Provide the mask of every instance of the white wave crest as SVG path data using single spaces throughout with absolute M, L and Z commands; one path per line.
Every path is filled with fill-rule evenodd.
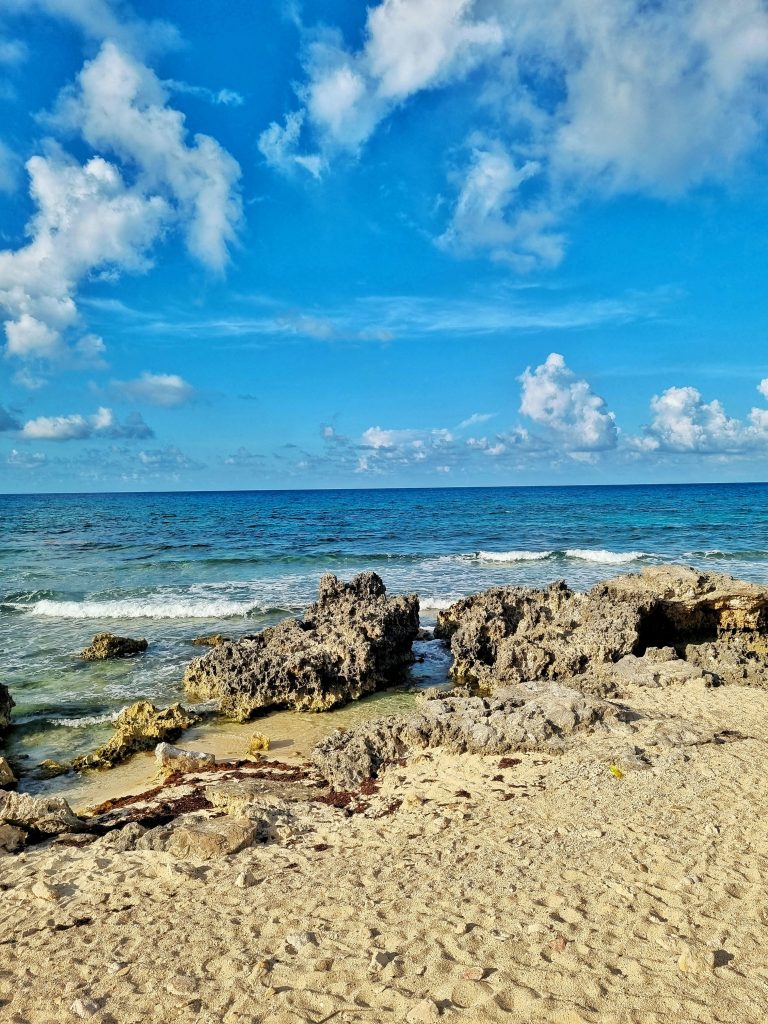
M 68 718 L 64 717 L 56 718 L 49 719 L 51 725 L 72 728 L 83 728 L 115 722 L 122 709 L 114 712 L 102 715 L 85 716 L 78 718 Z
M 187 598 L 171 597 L 163 599 L 156 596 L 151 598 L 127 598 L 110 600 L 58 601 L 47 599 L 31 604 L 15 604 L 10 606 L 34 616 L 70 619 L 218 619 L 234 617 L 246 617 L 249 613 L 263 611 L 262 607 L 252 601 L 237 601 L 222 599 L 207 600 L 199 598 Z
M 420 607 L 422 610 L 427 609 L 441 611 L 447 609 L 461 599 L 458 597 L 447 597 L 427 596 L 419 598 Z
M 640 551 L 618 552 L 602 549 L 568 549 L 564 552 L 566 557 L 604 564 L 624 564 L 647 557 L 647 553 Z
M 476 558 L 483 561 L 496 562 L 510 562 L 533 561 L 543 560 L 552 556 L 555 552 L 550 550 L 544 551 L 520 550 L 515 550 L 498 552 L 494 551 L 481 550 L 476 553 Z

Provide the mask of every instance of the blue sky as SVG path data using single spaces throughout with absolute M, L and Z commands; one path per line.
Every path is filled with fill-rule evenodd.
M 768 7 L 763 0 L 552 0 L 383 0 L 368 7 L 340 1 L 117 4 L 108 0 L 4 0 L 0 25 L 0 491 L 453 485 L 767 479 L 768 433 L 766 114 Z

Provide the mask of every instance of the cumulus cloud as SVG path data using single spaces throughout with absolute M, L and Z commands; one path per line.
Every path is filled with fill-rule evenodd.
M 262 137 L 262 152 L 283 170 L 299 155 L 314 154 L 324 167 L 339 151 L 357 153 L 384 119 L 393 115 L 402 104 L 426 90 L 467 87 L 461 101 L 475 103 L 477 126 L 491 127 L 496 144 L 478 147 L 474 135 L 467 139 L 469 152 L 450 222 L 440 241 L 458 252 L 488 251 L 521 260 L 523 266 L 556 263 L 564 247 L 556 225 L 573 203 L 596 192 L 676 196 L 701 183 L 727 181 L 765 132 L 764 82 L 768 64 L 768 12 L 762 0 L 682 0 L 672 5 L 641 0 L 551 0 L 382 0 L 368 9 L 363 44 L 356 51 L 329 29 L 307 31 L 300 108 L 288 114 L 284 126 L 272 125 Z M 522 195 L 520 175 L 523 169 L 536 186 Z
M 710 454 L 744 454 L 768 448 L 768 410 L 754 407 L 749 413 L 746 422 L 728 415 L 720 401 L 716 399 L 707 402 L 696 388 L 690 386 L 680 387 L 673 386 L 666 389 L 662 394 L 653 397 L 650 404 L 652 419 L 641 437 L 630 440 L 639 451 Z M 762 381 L 757 387 L 761 394 L 765 394 Z
M 63 91 L 50 125 L 79 133 L 90 146 L 110 153 L 125 165 L 128 179 L 117 164 L 98 154 L 81 164 L 51 142 L 45 154 L 32 157 L 27 164 L 31 196 L 38 209 L 26 229 L 31 241 L 19 249 L 0 251 L 0 306 L 6 310 L 6 355 L 21 358 L 63 358 L 70 350 L 65 343 L 80 323 L 75 297 L 82 279 L 99 274 L 111 280 L 123 272 L 144 272 L 151 266 L 150 249 L 172 227 L 183 231 L 189 252 L 212 270 L 223 269 L 229 244 L 234 238 L 241 212 L 237 183 L 240 166 L 211 137 L 198 134 L 188 146 L 183 114 L 167 106 L 167 94 L 152 71 L 112 43 L 106 43 L 94 60 L 86 63 L 75 86 Z M 91 335 L 74 346 L 81 361 L 100 354 Z
M 21 429 L 21 436 L 27 439 L 60 441 L 81 440 L 97 437 L 144 439 L 154 437 L 153 432 L 138 413 L 133 413 L 122 423 L 118 422 L 109 408 L 101 407 L 91 416 L 76 414 L 61 416 L 43 416 L 27 421 Z
M 618 430 L 613 412 L 609 411 L 603 398 L 595 394 L 586 380 L 577 378 L 567 366 L 562 355 L 552 352 L 544 363 L 534 369 L 527 368 L 519 379 L 522 386 L 520 412 L 546 431 L 564 450 L 575 452 L 593 452 L 615 448 L 618 440 Z
M 9 453 L 6 459 L 6 464 L 13 468 L 24 470 L 33 470 L 41 468 L 47 465 L 48 459 L 45 453 L 21 451 L 13 448 Z
M 136 380 L 120 381 L 111 381 L 111 387 L 122 396 L 135 402 L 164 407 L 174 407 L 185 404 L 196 397 L 196 389 L 180 376 L 175 374 L 155 374 L 145 371 Z
M 764 398 L 768 399 L 768 378 L 764 378 L 766 379 L 761 380 L 757 387 L 757 389 Z

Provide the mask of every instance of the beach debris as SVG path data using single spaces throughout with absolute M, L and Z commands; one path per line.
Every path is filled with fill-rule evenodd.
M 218 633 L 214 634 L 202 635 L 195 638 L 191 641 L 193 645 L 200 646 L 217 647 L 224 643 L 231 642 L 230 638 Z
M 563 749 L 569 737 L 577 732 L 616 725 L 621 715 L 615 706 L 559 684 L 529 684 L 497 691 L 493 697 L 448 697 L 423 701 L 419 710 L 410 716 L 392 716 L 367 723 L 345 732 L 337 731 L 315 746 L 310 758 L 336 792 L 347 792 L 358 788 L 367 779 L 375 778 L 387 764 L 396 763 L 420 748 L 441 746 L 458 753 L 503 754 L 526 750 L 558 751 Z
M 267 751 L 270 749 L 270 738 L 264 734 L 259 732 L 254 732 L 252 735 L 249 743 L 248 752 L 252 754 Z
M 318 601 L 307 609 L 302 620 L 286 619 L 254 636 L 224 643 L 192 662 L 185 671 L 184 686 L 197 697 L 218 699 L 222 712 L 237 721 L 245 721 L 270 707 L 286 707 L 297 710 L 325 711 L 404 679 L 404 669 L 413 662 L 412 644 L 419 631 L 419 604 L 416 595 L 387 597 L 383 580 L 373 572 L 363 572 L 347 583 L 328 573 L 320 581 Z
M 13 771 L 5 757 L 0 756 L 0 789 L 6 787 L 14 785 L 16 782 L 16 778 Z
M 80 657 L 87 661 L 97 661 L 110 659 L 131 657 L 146 651 L 149 643 L 146 639 L 135 639 L 104 632 L 94 636 L 90 645 L 82 651 Z
M 12 792 L 0 793 L 0 822 L 14 825 L 32 835 L 53 835 L 84 831 L 86 827 L 85 822 L 74 813 L 65 799 L 58 797 L 50 797 L 34 796 Z
M 186 773 L 194 772 L 214 766 L 216 762 L 215 755 L 206 752 L 187 749 L 172 745 L 166 742 L 160 742 L 155 748 L 155 756 L 160 769 L 164 774 L 169 775 L 177 772 Z
M 624 773 L 620 767 L 616 764 L 612 764 L 608 767 L 610 772 L 616 779 L 620 780 L 624 778 Z
M 458 601 L 439 613 L 434 635 L 449 642 L 454 661 L 451 673 L 456 681 L 475 684 L 489 690 L 531 679 L 563 680 L 588 691 L 602 693 L 616 692 L 623 683 L 666 687 L 697 680 L 708 686 L 723 683 L 768 686 L 768 589 L 726 575 L 702 573 L 690 567 L 669 565 L 645 568 L 642 573 L 621 576 L 599 584 L 586 593 L 575 593 L 561 580 L 543 589 L 520 587 L 496 587 Z
M 11 716 L 11 710 L 14 706 L 14 702 L 7 687 L 0 682 L 0 735 L 6 730 L 10 724 Z
M 90 753 L 77 758 L 71 764 L 76 769 L 109 768 L 125 760 L 135 752 L 153 749 L 159 742 L 173 741 L 186 729 L 200 721 L 200 716 L 186 709 L 179 702 L 161 710 L 148 701 L 139 701 L 123 710 L 115 721 L 115 732 L 109 741 Z

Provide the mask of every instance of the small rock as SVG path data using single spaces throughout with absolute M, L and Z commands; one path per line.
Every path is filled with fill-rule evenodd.
M 434 1001 L 430 999 L 423 999 L 414 1005 L 408 1012 L 405 1019 L 410 1024 L 427 1024 L 438 1019 L 440 1015 L 440 1010 Z
M 210 634 L 208 635 L 202 635 L 197 637 L 192 640 L 192 644 L 196 646 L 202 646 L 217 647 L 227 642 L 231 639 L 221 634 Z
M 24 848 L 26 840 L 26 833 L 21 829 L 13 825 L 7 824 L 0 824 L 0 850 L 9 853 L 15 853 Z
M 85 996 L 77 999 L 71 1004 L 70 1011 L 76 1016 L 82 1019 L 88 1018 L 97 1013 L 100 1007 L 98 1003 L 89 997 Z
M 7 761 L 4 757 L 0 757 L 0 788 L 13 785 L 16 781 L 15 775 Z
M 235 878 L 235 886 L 241 888 L 248 888 L 257 884 L 258 880 L 250 871 L 243 871 Z
M 306 931 L 304 932 L 297 932 L 289 933 L 286 937 L 286 945 L 292 947 L 296 953 L 305 953 L 309 951 L 309 947 L 318 946 L 316 933 Z
M 248 752 L 252 754 L 264 751 L 269 751 L 271 742 L 269 737 L 259 732 L 254 732 L 249 743 Z
M 470 967 L 464 969 L 462 972 L 462 978 L 471 981 L 481 981 L 485 975 L 485 970 L 481 968 L 476 968 Z
M 155 756 L 161 771 L 167 775 L 177 772 L 189 773 L 212 767 L 216 764 L 215 755 L 206 752 L 186 749 L 172 745 L 166 742 L 160 742 L 155 748 Z
M 43 880 L 39 880 L 33 884 L 30 891 L 33 896 L 40 900 L 51 902 L 58 902 L 60 895 L 58 890 Z
M 371 969 L 376 969 L 385 967 L 394 959 L 395 955 L 384 950 L 375 950 L 372 956 L 370 964 Z
M 550 942 L 549 947 L 555 952 L 561 953 L 565 951 L 568 941 L 562 934 L 558 933 L 552 941 Z
M 84 649 L 80 656 L 83 660 L 92 661 L 129 657 L 145 652 L 149 642 L 145 639 L 136 639 L 118 636 L 108 633 L 100 633 L 95 636 L 90 646 Z
M 198 992 L 199 984 L 196 978 L 186 975 L 176 975 L 169 980 L 166 984 L 166 990 L 170 993 L 179 996 L 190 996 L 194 995 Z
M 68 765 L 62 763 L 52 759 L 45 759 L 38 765 L 36 773 L 40 778 L 48 779 L 60 776 L 67 773 L 70 770 Z
M 714 957 L 712 952 L 704 948 L 690 945 L 684 945 L 678 959 L 678 968 L 682 973 L 695 974 L 705 974 L 710 972 L 714 966 Z

